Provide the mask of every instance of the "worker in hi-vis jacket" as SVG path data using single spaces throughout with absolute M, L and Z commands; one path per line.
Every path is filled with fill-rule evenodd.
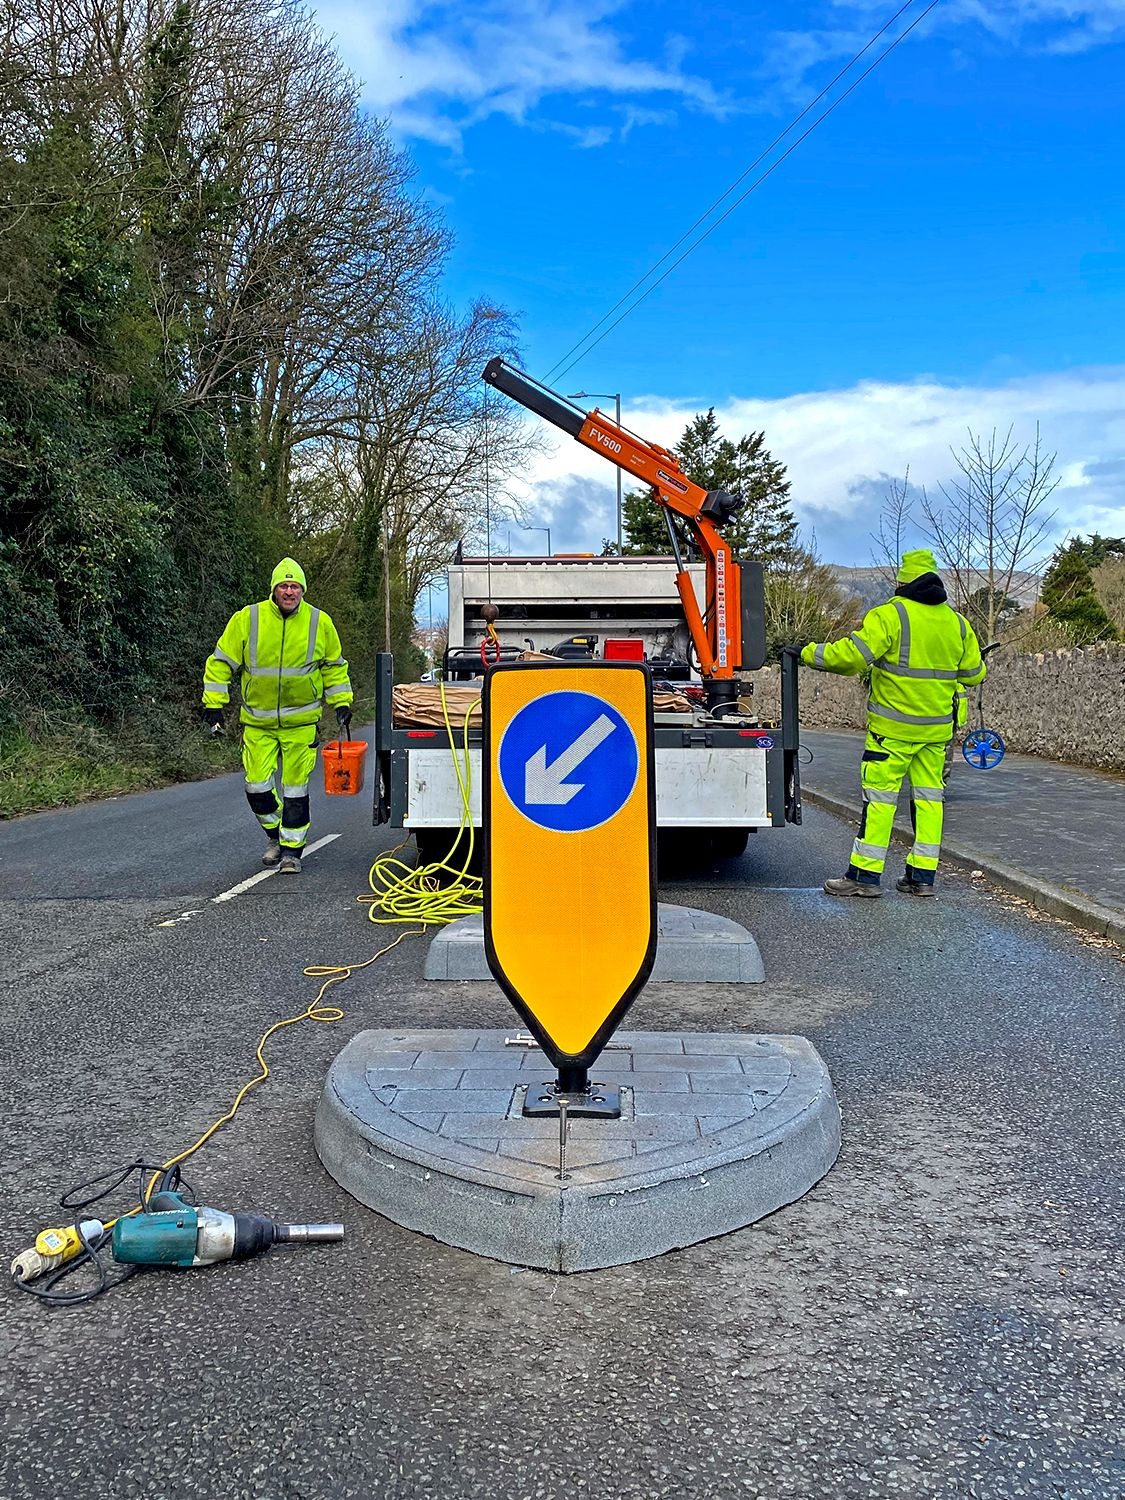
M 931 550 L 920 549 L 904 553 L 893 598 L 868 611 L 859 629 L 833 643 L 805 645 L 799 656 L 810 667 L 842 674 L 870 673 L 866 742 L 861 767 L 863 810 L 846 875 L 825 881 L 824 891 L 836 897 L 878 897 L 900 788 L 905 777 L 910 782 L 914 839 L 897 891 L 932 898 L 942 836 L 944 789 L 943 761 L 946 745 L 954 734 L 958 691 L 981 682 L 987 673 L 977 639 L 967 620 L 950 606 Z
M 202 713 L 214 732 L 221 733 L 233 675 L 240 674 L 243 759 L 247 800 L 268 840 L 262 863 L 298 874 L 309 827 L 309 781 L 315 762 L 322 699 L 335 709 L 341 733 L 347 735 L 353 695 L 337 629 L 329 615 L 304 601 L 305 573 L 292 558 L 284 558 L 273 571 L 270 598 L 241 609 L 232 616 L 205 666 Z M 280 760 L 281 795 L 274 784 Z

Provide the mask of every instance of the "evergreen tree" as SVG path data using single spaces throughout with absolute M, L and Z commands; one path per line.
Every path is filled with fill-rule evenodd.
M 741 494 L 745 503 L 732 522 L 722 529 L 737 557 L 759 560 L 768 566 L 783 564 L 791 559 L 797 546 L 797 524 L 789 503 L 790 484 L 783 464 L 774 459 L 765 445 L 763 433 L 750 433 L 733 442 L 722 435 L 713 408 L 691 420 L 674 450 L 686 474 L 695 483 L 708 490 L 721 490 Z M 630 492 L 623 498 L 625 553 L 667 555 L 670 549 L 666 523 L 652 491 Z
M 1078 645 L 1116 638 L 1116 632 L 1095 591 L 1087 556 L 1088 542 L 1076 537 L 1064 547 L 1057 550 L 1044 578 L 1041 600 L 1051 616 L 1067 625 Z
M 625 493 L 622 506 L 624 541 L 623 554 L 668 556 L 671 548 L 665 517 L 653 489 Z
M 704 414 L 697 415 L 685 430 L 675 450 L 685 472 L 692 481 L 709 490 L 721 490 L 742 495 L 745 504 L 724 531 L 737 556 L 760 561 L 767 565 L 785 562 L 797 544 L 797 523 L 789 504 L 790 484 L 783 464 L 773 459 L 764 442 L 764 433 L 750 433 L 733 442 L 722 435 L 712 407 Z
M 1088 567 L 1092 570 L 1108 560 L 1125 557 L 1125 538 L 1105 538 L 1096 532 L 1085 538 L 1074 538 L 1070 544 L 1082 556 Z

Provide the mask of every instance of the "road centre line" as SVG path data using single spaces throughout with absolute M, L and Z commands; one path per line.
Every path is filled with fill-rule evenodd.
M 230 900 L 259 883 L 279 873 L 278 866 L 261 871 L 211 899 L 214 904 Z M 338 832 L 325 836 L 311 844 L 307 845 L 303 852 L 305 856 L 341 837 Z

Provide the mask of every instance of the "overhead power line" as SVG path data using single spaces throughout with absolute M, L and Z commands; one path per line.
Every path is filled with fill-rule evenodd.
M 548 380 L 558 372 L 560 379 L 622 322 L 770 176 L 784 161 L 890 54 L 925 18 L 942 0 L 932 0 L 914 19 L 761 175 L 742 193 L 633 301 L 628 301 L 692 235 L 810 112 L 820 103 L 857 63 L 917 0 L 906 0 L 821 91 L 769 144 L 680 237 L 586 333 L 567 350 L 547 373 Z M 623 305 L 626 309 L 595 337 L 599 331 Z

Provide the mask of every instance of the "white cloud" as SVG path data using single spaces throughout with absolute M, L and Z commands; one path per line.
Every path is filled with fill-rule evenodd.
M 808 98 L 812 79 L 822 83 L 826 65 L 839 63 L 856 53 L 887 19 L 879 0 L 827 0 L 822 26 L 763 34 L 757 72 L 766 89 L 739 99 L 684 67 L 689 46 L 681 36 L 658 34 L 644 56 L 629 48 L 613 24 L 620 11 L 638 8 L 626 0 L 484 0 L 467 7 L 444 0 L 327 0 L 315 9 L 318 24 L 336 39 L 342 57 L 364 83 L 363 98 L 375 111 L 388 116 L 400 138 L 416 137 L 458 149 L 465 129 L 491 114 L 504 114 L 523 123 L 558 126 L 557 112 L 543 106 L 550 96 L 577 96 L 600 103 L 601 113 L 580 136 L 580 145 L 595 145 L 685 107 L 720 116 L 775 107 L 781 110 Z M 1125 35 L 1125 0 L 947 0 L 924 21 L 915 35 L 990 37 L 994 44 L 1042 53 L 1073 54 L 1115 42 Z M 863 60 L 866 66 L 911 19 L 910 12 Z
M 976 21 L 996 34 L 1050 51 L 1064 41 L 1069 43 L 1067 50 L 1076 51 L 1113 41 L 1125 32 L 1125 3 L 1120 0 L 1039 0 L 955 0 L 949 8 L 951 19 Z
M 920 36 L 954 38 L 958 31 L 987 36 L 996 44 L 1031 53 L 1076 54 L 1119 41 L 1125 34 L 1125 0 L 987 0 L 946 0 L 917 26 L 906 46 Z M 878 0 L 832 0 L 827 15 L 848 24 L 829 24 L 802 32 L 774 32 L 768 39 L 762 74 L 775 80 L 789 97 L 807 93 L 807 75 L 815 65 L 841 61 L 855 54 L 887 20 L 887 8 Z M 866 54 L 859 68 L 868 66 L 925 8 L 916 5 Z
M 800 394 L 768 401 L 739 397 L 715 409 L 722 429 L 730 437 L 761 429 L 772 454 L 788 467 L 794 507 L 803 528 L 815 529 L 819 553 L 829 561 L 866 566 L 882 500 L 892 476 L 901 479 L 908 467 L 912 485 L 925 486 L 934 499 L 956 472 L 950 448 L 962 448 L 970 431 L 987 436 L 995 427 L 1002 436 L 1011 426 L 1020 446 L 1033 441 L 1038 421 L 1045 451 L 1057 454 L 1056 538 L 1069 533 L 1125 535 L 1125 366 L 1040 375 L 986 386 L 948 386 L 928 379 L 909 384 L 862 383 L 847 390 Z M 523 500 L 530 520 L 551 527 L 554 550 L 598 552 L 603 538 L 615 535 L 615 467 L 561 435 L 553 453 L 539 458 L 528 475 Z M 688 421 L 709 402 L 671 403 L 652 397 L 629 405 L 622 415 L 626 425 L 649 440 L 672 447 Z
M 551 94 L 602 95 L 617 102 L 614 123 L 632 127 L 647 118 L 633 103 L 664 96 L 696 108 L 721 113 L 726 106 L 711 84 L 681 67 L 679 41 L 670 38 L 662 61 L 629 55 L 610 24 L 620 5 L 611 0 L 582 4 L 572 0 L 487 0 L 472 6 L 452 5 L 440 0 L 373 0 L 361 7 L 343 0 L 328 0 L 315 10 L 318 24 L 336 39 L 342 57 L 364 83 L 363 98 L 373 109 L 390 117 L 396 132 L 456 147 L 466 126 L 497 112 L 525 122 Z M 604 121 L 591 121 L 590 131 L 612 133 Z M 598 136 L 584 132 L 583 144 L 598 144 Z

